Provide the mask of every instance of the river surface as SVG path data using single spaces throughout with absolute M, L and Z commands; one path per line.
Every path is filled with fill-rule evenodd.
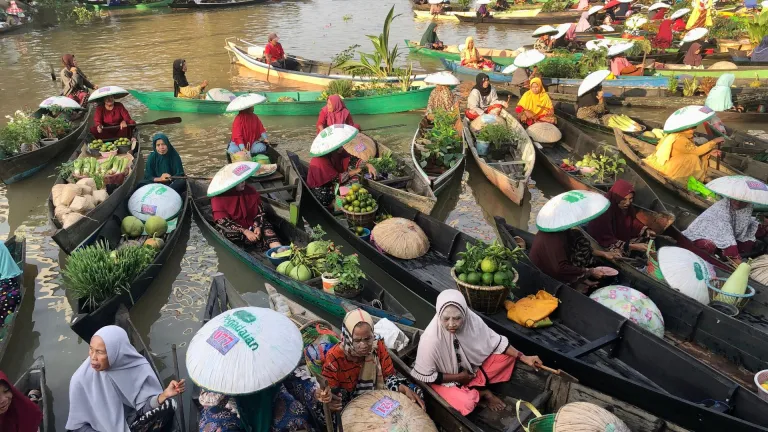
M 234 36 L 263 44 L 269 32 L 278 32 L 286 52 L 326 62 L 350 45 L 360 44 L 365 51 L 372 50 L 365 35 L 380 33 L 384 18 L 392 4 L 399 16 L 391 27 L 391 44 L 403 45 L 402 38 L 419 40 L 428 22 L 413 18 L 408 0 L 381 2 L 366 0 L 277 1 L 255 6 L 207 12 L 171 11 L 116 11 L 85 25 L 69 23 L 50 29 L 0 37 L 0 93 L 0 117 L 21 108 L 32 109 L 43 99 L 59 92 L 59 83 L 50 79 L 51 68 L 58 74 L 61 54 L 75 53 L 81 67 L 94 83 L 147 90 L 172 91 L 172 61 L 177 58 L 186 58 L 190 83 L 209 79 L 210 86 L 242 90 L 285 90 L 262 81 L 239 66 L 231 64 L 223 40 Z M 63 432 L 68 410 L 68 379 L 87 355 L 88 347 L 69 328 L 73 304 L 61 282 L 59 263 L 65 258 L 50 237 L 52 227 L 46 216 L 46 200 L 53 182 L 55 162 L 31 179 L 8 186 L 0 185 L 0 238 L 14 232 L 27 237 L 27 300 L 23 302 L 7 355 L 0 367 L 14 380 L 38 355 L 46 356 L 48 384 L 52 394 L 55 429 Z M 180 367 L 184 369 L 185 346 L 198 328 L 212 273 L 223 272 L 240 292 L 263 291 L 263 279 L 202 233 L 193 218 L 163 270 L 146 295 L 131 310 L 132 318 L 157 358 L 164 379 L 172 375 L 171 345 L 177 343 Z M 551 196 L 563 191 L 543 169 L 534 170 L 534 182 L 522 207 L 513 204 L 486 180 L 470 157 L 465 174 L 442 196 L 434 215 L 477 238 L 494 239 L 493 216 L 502 216 L 514 225 L 534 230 L 536 210 Z M 223 143 L 228 139 L 232 116 L 181 114 L 183 123 L 163 128 L 182 157 L 188 175 L 211 175 L 224 164 Z M 532 42 L 529 29 L 517 29 L 507 26 L 469 26 L 442 22 L 438 29 L 441 39 L 450 44 L 462 43 L 467 36 L 474 36 L 479 46 L 515 48 Z M 267 117 L 262 120 L 281 151 L 292 150 L 306 157 L 314 134 L 315 117 Z M 422 112 L 382 116 L 355 116 L 364 129 L 389 125 L 406 125 L 372 132 L 372 136 L 402 155 L 408 155 L 410 142 Z M 433 314 L 433 308 L 363 258 L 364 268 L 416 315 L 418 327 L 427 325 Z M 164 117 L 169 113 L 149 112 L 131 96 L 122 100 L 137 121 Z M 415 70 L 432 72 L 443 68 L 437 60 L 406 54 L 401 59 L 413 62 Z M 644 110 L 642 117 L 662 121 L 669 112 Z M 142 128 L 145 139 L 161 129 Z M 311 225 L 319 222 L 312 214 L 306 215 Z

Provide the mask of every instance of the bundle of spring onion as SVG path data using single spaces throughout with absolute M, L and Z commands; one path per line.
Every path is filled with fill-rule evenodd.
M 113 155 L 104 161 L 99 163 L 96 158 L 90 157 L 84 158 L 80 158 L 74 161 L 74 168 L 73 175 L 78 176 L 92 176 L 98 174 L 103 176 L 106 175 L 111 175 L 124 172 L 130 165 L 130 161 L 126 158 Z

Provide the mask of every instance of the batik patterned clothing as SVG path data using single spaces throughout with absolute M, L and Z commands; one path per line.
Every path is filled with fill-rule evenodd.
M 0 327 L 3 326 L 6 318 L 15 311 L 21 302 L 21 295 L 20 288 L 17 278 L 0 279 Z

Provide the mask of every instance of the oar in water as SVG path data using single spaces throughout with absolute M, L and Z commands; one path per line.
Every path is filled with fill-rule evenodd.
M 383 129 L 390 128 L 397 128 L 407 126 L 407 124 L 397 124 L 393 125 L 388 125 L 370 128 L 366 128 L 361 132 L 366 133 L 370 131 Z
M 156 125 L 160 126 L 181 123 L 182 121 L 181 117 L 170 117 L 168 118 L 163 118 L 159 119 L 149 122 L 144 122 L 127 126 L 133 126 Z M 113 126 L 107 126 L 103 127 L 104 130 L 119 129 L 120 127 L 118 124 Z

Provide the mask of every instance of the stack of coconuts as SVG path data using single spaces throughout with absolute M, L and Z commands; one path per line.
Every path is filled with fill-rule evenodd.
M 97 206 L 110 197 L 102 184 L 102 189 L 97 188 L 96 182 L 91 178 L 83 178 L 73 184 L 57 184 L 52 187 L 52 198 L 55 209 L 54 213 L 56 218 L 62 225 L 64 229 L 69 228 Z
M 148 237 L 144 242 L 144 246 L 150 246 L 156 250 L 162 249 L 165 244 L 163 238 L 168 230 L 168 224 L 166 220 L 159 216 L 150 216 L 145 223 L 135 216 L 127 216 L 122 220 L 121 227 L 122 232 L 128 239 L 136 239 L 142 236 L 145 232 Z

